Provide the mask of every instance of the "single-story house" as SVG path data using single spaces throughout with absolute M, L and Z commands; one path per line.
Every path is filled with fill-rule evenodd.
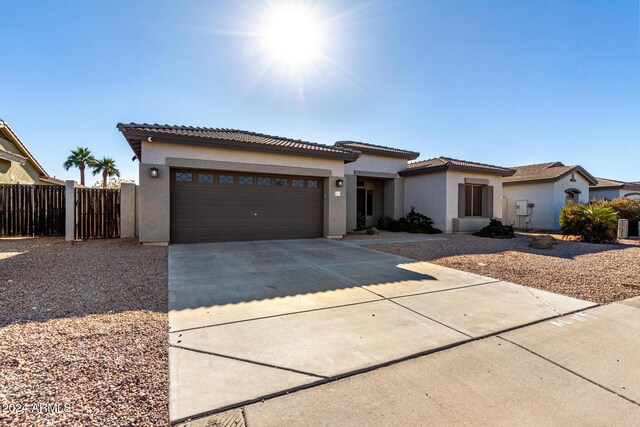
M 625 182 L 602 178 L 597 178 L 598 183 L 590 186 L 590 200 L 601 199 L 605 199 L 612 200 L 621 197 L 626 197 L 640 199 L 640 182 L 632 183 L 634 182 Z
M 340 237 L 359 226 L 374 226 L 383 217 L 401 218 L 414 205 L 417 211 L 433 218 L 435 226 L 445 231 L 474 231 L 489 223 L 489 218 L 500 217 L 499 203 L 502 193 L 502 178 L 515 173 L 511 169 L 441 157 L 409 164 L 419 156 L 418 152 L 352 141 L 338 141 L 333 146 L 239 130 L 151 124 L 121 123 L 117 125 L 139 160 L 138 227 L 140 241 L 146 243 L 174 243 L 326 237 Z
M 404 178 L 405 196 L 405 211 L 408 212 L 413 205 L 418 212 L 425 214 L 434 221 L 434 226 L 446 232 L 465 232 L 476 231 L 487 225 L 492 218 L 501 219 L 500 201 L 502 196 L 502 179 L 515 173 L 512 169 L 491 165 L 443 157 L 409 163 L 407 168 L 398 174 Z
M 569 202 L 577 202 L 584 203 L 589 201 L 589 187 L 597 184 L 598 180 L 579 165 L 567 166 L 560 162 L 545 163 L 520 166 L 513 167 L 516 172 L 511 176 L 503 178 L 503 216 L 505 223 L 520 228 L 532 229 L 555 230 L 560 229 L 559 218 L 561 209 Z
M 0 120 L 0 184 L 12 184 L 63 185 L 64 181 L 55 178 L 50 176 L 12 129 L 4 120 Z

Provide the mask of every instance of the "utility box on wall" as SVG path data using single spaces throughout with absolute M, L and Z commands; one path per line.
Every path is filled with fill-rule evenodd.
M 524 216 L 528 215 L 528 201 L 526 200 L 520 200 L 516 201 L 516 215 L 519 216 Z

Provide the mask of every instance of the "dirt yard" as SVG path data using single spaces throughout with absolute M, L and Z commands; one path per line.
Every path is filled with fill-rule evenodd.
M 559 243 L 551 250 L 541 250 L 530 248 L 531 235 L 519 234 L 517 238 L 503 240 L 478 237 L 470 235 L 453 235 L 441 234 L 433 236 L 446 240 L 370 245 L 366 247 L 492 277 L 599 303 L 607 303 L 640 295 L 640 245 L 638 241 L 627 240 L 615 245 L 603 245 L 582 243 L 568 240 L 562 240 L 562 236 L 555 236 Z M 401 233 L 384 232 L 377 236 L 348 236 L 357 239 L 369 238 L 376 239 L 399 237 Z
M 112 240 L 81 242 L 65 242 L 59 238 L 37 238 L 33 239 L 0 239 L 0 334 L 0 425 L 76 425 L 80 426 L 131 425 L 166 425 L 168 421 L 167 407 L 168 391 L 167 342 L 168 338 L 166 248 L 143 246 L 129 240 Z

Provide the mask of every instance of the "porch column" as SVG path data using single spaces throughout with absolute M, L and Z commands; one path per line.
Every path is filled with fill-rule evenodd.
M 345 175 L 345 185 L 344 187 L 346 195 L 346 230 L 355 230 L 357 227 L 357 175 Z
M 128 238 L 135 237 L 136 225 L 136 185 L 132 183 L 122 183 L 120 191 L 120 238 Z
M 404 208 L 404 178 L 398 178 L 390 179 L 385 181 L 384 192 L 384 215 L 392 217 L 395 219 L 399 219 L 405 215 Z
M 65 183 L 65 241 L 71 241 L 75 240 L 75 192 L 76 182 L 72 180 L 67 180 Z

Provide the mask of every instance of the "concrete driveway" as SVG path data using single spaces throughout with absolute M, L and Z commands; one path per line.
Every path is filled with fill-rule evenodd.
M 169 252 L 170 394 L 170 418 L 172 423 L 258 401 L 393 363 L 587 308 L 595 304 L 518 285 L 371 250 L 346 242 L 316 239 L 308 240 L 244 242 L 170 246 Z

